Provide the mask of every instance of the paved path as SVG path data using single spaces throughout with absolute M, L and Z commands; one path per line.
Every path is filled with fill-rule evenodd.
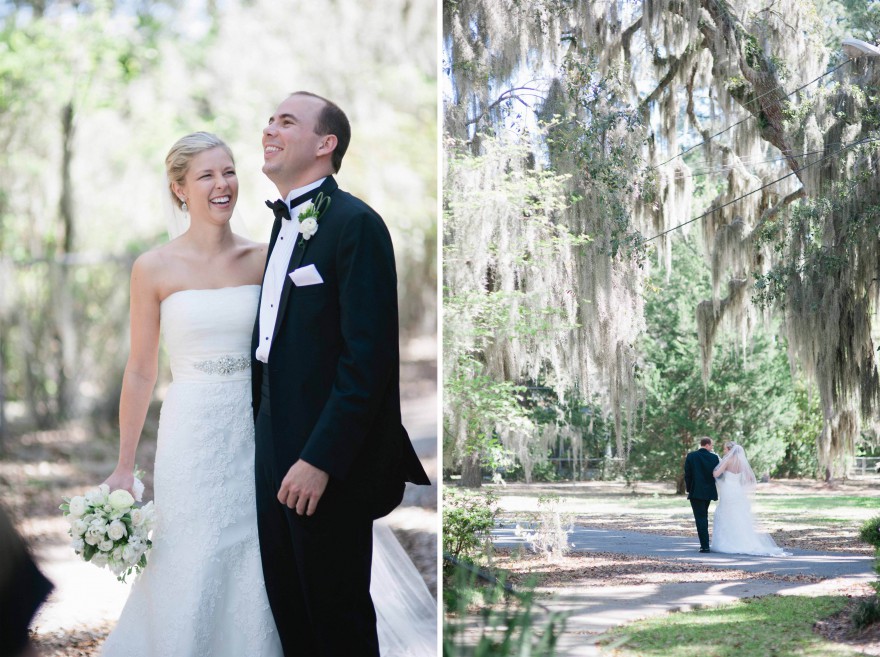
M 569 613 L 565 633 L 559 638 L 559 657 L 593 657 L 601 654 L 595 644 L 601 633 L 624 623 L 669 612 L 724 604 L 743 598 L 772 594 L 793 595 L 817 595 L 846 585 L 872 581 L 873 577 L 873 558 L 864 555 L 793 550 L 786 557 L 764 557 L 710 553 L 700 554 L 697 539 L 582 527 L 574 530 L 569 537 L 576 553 L 602 552 L 651 557 L 670 561 L 703 564 L 708 568 L 721 569 L 717 581 L 623 585 L 582 588 L 570 587 L 539 590 L 551 597 L 539 599 L 551 611 Z M 725 580 L 723 569 L 730 569 L 786 575 L 810 574 L 822 577 L 823 582 L 810 584 L 766 580 Z M 500 527 L 493 533 L 496 546 L 515 547 L 525 544 L 512 527 Z
M 604 552 L 651 557 L 693 563 L 701 563 L 714 568 L 729 568 L 754 572 L 770 571 L 780 575 L 808 574 L 826 578 L 872 575 L 873 557 L 858 554 L 830 553 L 791 549 L 787 550 L 791 555 L 782 557 L 765 557 L 714 553 L 704 554 L 699 553 L 699 543 L 696 537 L 678 537 L 613 530 L 577 528 L 569 534 L 569 540 L 577 546 L 573 550 L 580 552 Z M 514 535 L 514 527 L 502 527 L 493 532 L 495 545 L 501 547 L 514 547 L 525 545 L 524 540 Z

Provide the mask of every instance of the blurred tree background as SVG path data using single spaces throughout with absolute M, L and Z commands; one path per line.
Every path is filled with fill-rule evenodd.
M 0 0 L 0 444 L 13 425 L 50 429 L 71 418 L 92 418 L 103 434 L 115 425 L 121 376 L 127 355 L 129 270 L 134 256 L 166 239 L 162 205 L 165 153 L 178 136 L 197 130 L 216 132 L 234 151 L 241 188 L 237 210 L 248 238 L 267 241 L 272 220 L 262 201 L 278 194 L 262 173 L 261 128 L 286 93 L 305 88 L 333 99 L 349 114 L 354 138 L 339 177 L 340 185 L 370 203 L 388 222 L 396 248 L 403 340 L 432 338 L 436 327 L 437 142 L 436 9 L 434 3 L 388 0 L 378 9 L 357 0 L 311 2 L 288 0 L 185 0 L 161 2 L 134 0 Z

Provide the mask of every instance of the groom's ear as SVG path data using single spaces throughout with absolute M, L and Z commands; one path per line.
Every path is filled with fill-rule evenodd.
M 338 143 L 336 135 L 330 134 L 324 136 L 316 152 L 317 156 L 331 155 Z

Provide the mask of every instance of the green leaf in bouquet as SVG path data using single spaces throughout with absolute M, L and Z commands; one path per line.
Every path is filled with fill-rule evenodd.
M 83 556 L 85 561 L 89 562 L 97 552 L 97 547 L 87 543 L 84 545 Z
M 65 500 L 65 502 L 59 506 L 59 509 L 63 511 L 65 515 L 69 513 L 69 500 Z

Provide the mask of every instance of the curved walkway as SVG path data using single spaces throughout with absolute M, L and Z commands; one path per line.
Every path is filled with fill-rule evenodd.
M 869 582 L 876 576 L 873 571 L 873 557 L 859 554 L 836 553 L 789 549 L 790 556 L 768 557 L 711 553 L 701 554 L 696 536 L 690 538 L 580 527 L 568 535 L 574 552 L 591 552 L 643 556 L 675 562 L 697 563 L 718 570 L 718 581 L 651 584 L 634 584 L 579 588 L 575 586 L 541 589 L 550 596 L 540 600 L 551 611 L 569 613 L 565 631 L 559 640 L 557 654 L 561 657 L 593 657 L 601 654 L 595 644 L 601 634 L 612 627 L 636 620 L 669 612 L 730 603 L 738 599 L 774 594 L 793 595 L 816 595 L 837 591 L 847 586 Z M 810 583 L 757 579 L 724 581 L 724 569 L 754 572 L 766 572 L 785 576 L 808 575 L 822 577 L 822 582 Z M 495 546 L 513 548 L 526 544 L 523 539 L 516 536 L 512 527 L 501 527 L 492 532 Z

